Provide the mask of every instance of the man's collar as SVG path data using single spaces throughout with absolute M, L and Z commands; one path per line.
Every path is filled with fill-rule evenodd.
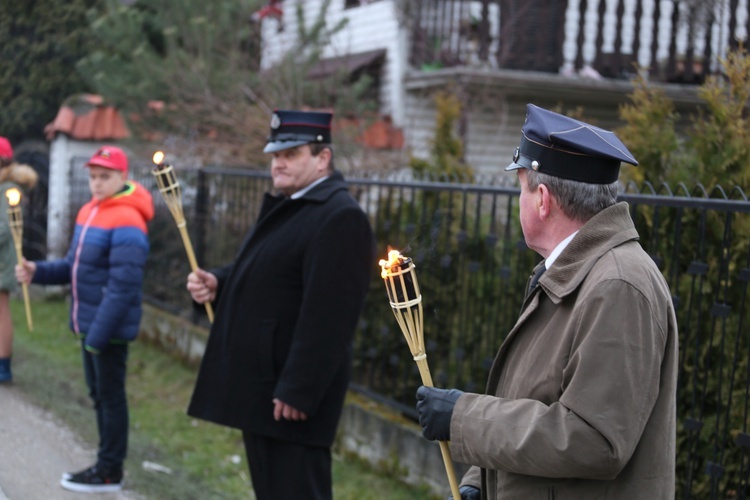
M 578 232 L 577 230 L 574 232 L 559 243 L 553 250 L 550 254 L 545 261 L 545 266 L 548 270 L 554 262 Z
M 303 196 L 314 187 L 324 181 L 330 177 L 330 175 L 327 175 L 316 180 L 304 188 L 294 193 L 290 197 L 290 199 L 297 199 Z

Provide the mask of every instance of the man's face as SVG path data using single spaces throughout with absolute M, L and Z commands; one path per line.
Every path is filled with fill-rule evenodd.
M 89 166 L 89 185 L 92 196 L 98 200 L 103 200 L 112 196 L 121 190 L 125 184 L 126 178 L 125 174 L 120 171 L 97 166 Z
M 522 168 L 517 170 L 518 177 L 521 190 L 519 201 L 519 209 L 520 221 L 522 229 L 527 246 L 533 250 L 537 251 L 535 243 L 538 239 L 541 228 L 539 216 L 540 191 L 538 186 L 533 192 L 529 190 L 526 171 Z
M 330 151 L 326 148 L 316 156 L 312 155 L 309 145 L 304 145 L 272 153 L 271 172 L 274 188 L 285 195 L 289 196 L 306 187 L 316 180 L 327 175 L 330 156 Z

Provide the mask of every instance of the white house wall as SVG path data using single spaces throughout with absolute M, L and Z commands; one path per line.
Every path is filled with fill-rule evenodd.
M 323 58 L 335 57 L 381 49 L 387 49 L 381 76 L 380 99 L 380 112 L 391 116 L 395 126 L 402 126 L 404 118 L 404 102 L 402 84 L 402 77 L 406 64 L 408 38 L 405 30 L 399 28 L 399 18 L 397 7 L 393 1 L 382 0 L 352 8 L 344 9 L 344 0 L 333 0 L 330 5 L 326 17 L 327 27 L 332 28 L 345 18 L 349 20 L 347 25 L 340 31 L 334 35 L 322 54 Z M 283 30 L 279 32 L 279 20 L 267 18 L 262 21 L 262 51 L 261 68 L 266 69 L 279 63 L 287 52 L 293 49 L 298 30 L 296 11 L 298 5 L 303 4 L 305 22 L 312 23 L 316 19 L 324 3 L 323 0 L 286 0 L 283 4 Z
M 382 113 L 391 115 L 395 125 L 402 128 L 408 153 L 421 158 L 429 158 L 435 123 L 435 104 L 428 90 L 412 86 L 406 91 L 411 76 L 425 73 L 408 68 L 409 40 L 409 23 L 402 19 L 403 0 L 379 0 L 354 8 L 344 9 L 344 0 L 333 0 L 326 17 L 328 26 L 333 27 L 343 18 L 348 18 L 348 25 L 335 35 L 323 53 L 323 57 L 334 57 L 386 48 L 380 93 Z M 479 98 L 468 106 L 464 147 L 467 162 L 482 174 L 493 174 L 510 159 L 519 139 L 528 99 L 544 107 L 555 108 L 561 104 L 566 113 L 583 103 L 582 117 L 604 128 L 614 129 L 621 125 L 618 116 L 617 103 L 611 102 L 601 106 L 590 101 L 585 93 L 570 94 L 563 100 L 553 96 L 554 86 L 544 91 L 527 93 L 527 97 L 497 97 L 483 101 Z M 262 67 L 267 68 L 279 62 L 285 53 L 293 48 L 297 29 L 296 7 L 302 4 L 308 23 L 315 19 L 323 4 L 323 0 L 285 0 L 284 5 L 283 31 L 278 31 L 279 22 L 273 18 L 263 20 L 263 44 Z M 657 59 L 662 60 L 668 56 L 671 28 L 672 0 L 644 0 L 641 4 L 643 18 L 640 27 L 641 43 L 637 59 L 642 64 L 648 64 L 653 28 L 650 15 L 658 4 L 661 14 L 656 34 Z M 604 8 L 604 53 L 615 48 L 617 0 L 588 1 L 582 28 L 584 40 L 583 54 L 584 64 L 591 64 L 594 60 L 598 9 Z M 569 0 L 567 9 L 563 49 L 565 64 L 572 67 L 578 38 L 580 0 Z M 625 54 L 632 53 L 634 40 L 638 35 L 635 31 L 636 0 L 624 0 L 622 49 Z M 487 65 L 493 66 L 499 28 L 497 4 L 490 4 L 490 31 L 494 43 Z M 728 18 L 729 0 L 719 0 L 713 4 L 714 13 L 724 27 Z M 677 53 L 684 54 L 687 49 L 687 26 L 682 22 L 677 29 Z M 743 36 L 748 0 L 739 0 L 737 7 L 739 28 L 738 33 Z M 481 2 L 469 2 L 465 13 L 476 17 L 481 11 Z M 699 32 L 695 35 L 696 53 L 701 53 L 705 33 Z M 557 77 L 561 88 L 569 86 L 565 78 Z M 502 89 L 496 88 L 496 95 L 502 95 Z
M 350 18 L 349 26 L 335 37 L 326 53 L 327 57 L 382 48 L 388 49 L 388 62 L 396 67 L 386 69 L 384 85 L 391 86 L 404 71 L 408 46 L 407 29 L 399 30 L 399 6 L 404 0 L 379 0 L 354 8 L 344 9 L 344 0 L 333 0 L 327 18 L 330 27 L 344 17 Z M 640 51 L 635 56 L 641 66 L 650 66 L 650 51 L 653 28 L 651 16 L 658 4 L 661 13 L 656 35 L 657 61 L 667 59 L 671 40 L 673 0 L 642 0 L 639 33 L 635 33 L 637 0 L 623 1 L 621 52 L 632 55 L 635 38 L 640 39 Z M 263 39 L 262 66 L 266 68 L 278 62 L 285 53 L 293 47 L 293 40 L 297 32 L 296 6 L 302 3 L 307 20 L 314 19 L 322 6 L 324 0 L 285 0 L 284 5 L 283 31 L 279 31 L 280 21 L 268 17 L 263 22 Z M 618 9 L 621 0 L 595 0 L 587 2 L 582 26 L 584 43 L 582 49 L 583 65 L 592 65 L 595 55 L 595 41 L 599 21 L 597 11 L 604 8 L 603 53 L 614 52 Z M 566 11 L 563 43 L 564 67 L 571 68 L 576 57 L 576 41 L 579 35 L 580 9 L 581 0 L 569 0 Z M 726 43 L 719 45 L 719 38 L 727 33 L 731 3 L 729 0 L 719 0 L 704 6 L 718 21 L 711 34 L 715 56 L 711 62 L 711 69 L 716 70 L 717 57 L 724 57 L 727 48 Z M 490 34 L 493 44 L 490 48 L 489 64 L 493 66 L 499 37 L 498 5 L 492 2 L 489 7 Z M 746 40 L 747 6 L 748 0 L 738 0 L 736 7 L 738 40 Z M 677 27 L 677 54 L 685 54 L 688 49 L 689 24 L 681 20 Z M 481 14 L 481 1 L 466 2 L 459 15 L 478 18 Z M 703 54 L 706 34 L 699 23 L 693 36 L 695 54 Z M 395 102 L 391 92 L 383 90 L 384 103 Z M 687 16 L 689 5 L 685 2 L 677 4 L 683 16 Z M 383 104 L 388 109 L 396 108 L 391 104 Z
M 492 102 L 490 106 L 478 106 L 467 109 L 467 130 L 464 150 L 466 162 L 481 176 L 496 175 L 509 163 L 513 152 L 519 141 L 521 130 L 525 117 L 525 103 L 515 102 L 498 99 Z M 407 97 L 407 112 L 405 132 L 405 139 L 413 156 L 421 158 L 429 158 L 435 131 L 436 117 L 436 110 L 433 98 L 425 93 L 411 92 Z
M 419 158 L 428 158 L 430 153 L 431 143 L 434 133 L 436 114 L 435 105 L 433 100 L 430 96 L 423 93 L 411 92 L 406 95 L 404 123 L 404 138 L 410 154 Z
M 479 102 L 470 106 L 468 110 L 465 150 L 466 161 L 481 175 L 508 175 L 502 170 L 511 162 L 513 153 L 520 141 L 522 128 L 525 120 L 528 99 L 507 99 L 498 97 L 489 99 L 483 104 Z M 611 130 L 623 125 L 619 122 L 617 106 L 599 106 L 593 105 L 583 105 L 580 109 L 582 119 L 594 125 Z M 566 114 L 578 110 L 575 103 L 562 103 L 556 100 L 539 98 L 530 102 L 542 107 L 555 110 Z
M 473 167 L 479 175 L 508 176 L 502 169 L 510 163 L 513 151 L 518 146 L 521 134 L 521 130 L 525 117 L 525 103 L 498 98 L 492 100 L 489 106 L 471 106 L 467 113 L 467 140 L 465 146 L 465 155 L 467 163 Z
M 529 100 L 486 95 L 474 99 L 464 110 L 467 114 L 464 146 L 465 160 L 481 177 L 505 175 L 502 169 L 510 163 L 514 150 L 518 146 Z M 410 92 L 407 96 L 405 138 L 412 156 L 429 159 L 435 132 L 436 116 L 436 109 L 434 100 L 428 92 Z M 592 104 L 580 107 L 581 118 L 597 126 L 611 130 L 621 126 L 616 106 L 599 106 Z M 532 100 L 533 104 L 565 113 L 577 112 L 577 105 L 573 103 L 541 98 Z M 458 123 L 455 130 L 458 134 Z

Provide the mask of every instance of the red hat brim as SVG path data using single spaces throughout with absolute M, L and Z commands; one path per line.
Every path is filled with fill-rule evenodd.
M 120 166 L 122 165 L 118 165 L 114 162 L 110 160 L 103 158 L 99 157 L 95 157 L 86 163 L 86 167 L 96 166 L 115 170 L 123 172 L 127 171 Z

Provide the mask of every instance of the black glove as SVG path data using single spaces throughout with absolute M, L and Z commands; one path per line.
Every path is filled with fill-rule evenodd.
M 481 493 L 480 489 L 470 485 L 467 485 L 460 487 L 459 492 L 461 496 L 461 500 L 481 500 Z M 451 494 L 448 498 L 448 500 L 453 500 L 453 496 Z
M 416 406 L 423 436 L 429 440 L 448 441 L 450 438 L 450 425 L 452 413 L 456 402 L 463 393 L 462 391 L 455 389 L 446 390 L 432 387 L 420 386 L 417 391 L 417 402 Z

